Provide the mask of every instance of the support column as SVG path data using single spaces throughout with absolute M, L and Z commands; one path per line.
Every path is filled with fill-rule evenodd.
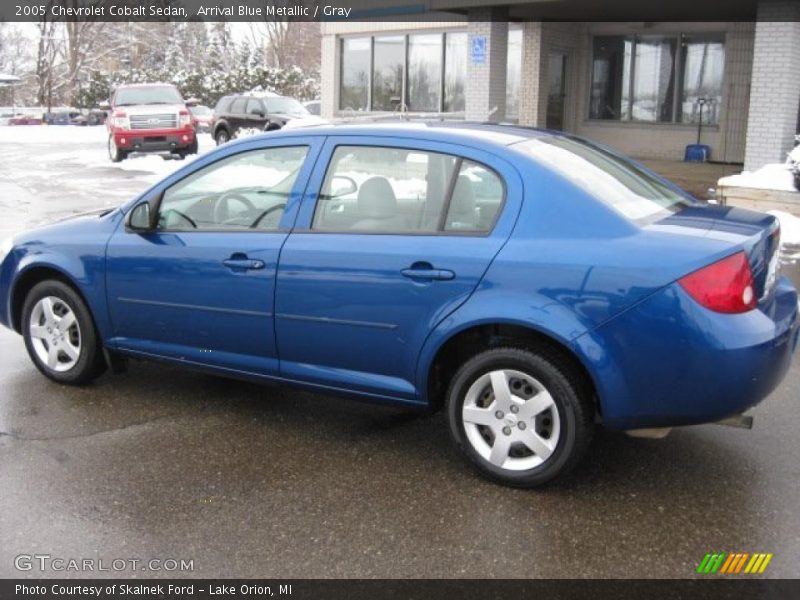
M 755 28 L 755 38 L 745 157 L 745 170 L 755 170 L 768 163 L 784 162 L 787 152 L 791 149 L 798 122 L 798 109 L 800 105 L 800 4 L 789 1 L 760 3 L 758 9 L 758 21 Z
M 519 125 L 535 127 L 545 127 L 547 102 L 546 71 L 544 45 L 544 27 L 542 22 L 525 22 L 523 26 L 522 41 L 522 56 L 520 80 L 519 119 Z
M 505 119 L 508 33 L 507 8 L 503 7 L 470 9 L 468 16 L 468 48 L 467 77 L 465 95 L 465 116 L 466 120 L 499 122 Z
M 338 107 L 340 72 L 340 54 L 339 40 L 336 35 L 324 31 L 325 25 L 323 23 L 323 34 L 321 44 L 321 62 L 320 69 L 321 79 L 320 83 L 321 95 L 321 117 L 328 119 L 335 117 Z

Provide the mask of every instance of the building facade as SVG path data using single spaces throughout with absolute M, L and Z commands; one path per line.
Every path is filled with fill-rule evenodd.
M 800 107 L 800 3 L 793 1 L 738 2 L 735 15 L 716 10 L 720 17 L 735 16 L 736 20 L 689 22 L 571 22 L 535 18 L 538 7 L 560 5 L 566 11 L 574 0 L 557 0 L 547 3 L 515 2 L 469 8 L 470 0 L 442 0 L 438 18 L 324 23 L 322 46 L 322 112 L 327 118 L 404 112 L 559 129 L 605 143 L 635 157 L 681 160 L 687 145 L 699 142 L 711 147 L 711 160 L 744 164 L 749 171 L 771 162 L 782 162 L 792 146 Z M 740 18 L 744 9 L 753 18 Z

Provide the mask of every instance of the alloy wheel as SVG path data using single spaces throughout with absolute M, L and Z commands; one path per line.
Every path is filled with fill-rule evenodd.
M 40 299 L 34 306 L 30 316 L 29 327 L 30 341 L 39 360 L 50 369 L 57 372 L 67 372 L 75 366 L 80 356 L 82 344 L 80 327 L 74 311 L 64 300 L 54 296 L 47 296 Z
M 462 420 L 467 439 L 478 454 L 484 459 L 499 468 L 516 471 L 528 470 L 536 467 L 548 460 L 557 447 L 560 435 L 560 420 L 557 407 L 551 394 L 538 380 L 518 370 L 494 370 L 480 376 L 468 389 L 462 407 Z

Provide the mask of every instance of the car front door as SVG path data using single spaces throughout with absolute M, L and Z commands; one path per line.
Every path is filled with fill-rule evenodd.
M 282 376 L 324 386 L 414 402 L 418 396 L 415 383 L 417 355 L 431 330 L 470 296 L 512 229 L 521 201 L 521 181 L 515 169 L 499 157 L 479 150 L 440 143 L 369 137 L 329 137 L 318 159 L 294 229 L 282 249 L 277 282 L 276 305 L 276 329 Z
M 189 174 L 168 180 L 152 197 L 154 219 L 149 231 L 133 230 L 129 219 L 113 234 L 107 249 L 107 297 L 113 328 L 111 347 L 139 354 L 161 356 L 239 371 L 270 375 L 277 373 L 273 310 L 275 277 L 278 256 L 298 209 L 314 158 L 322 143 L 317 137 L 295 138 L 278 145 L 255 141 L 220 159 L 200 159 L 201 166 Z

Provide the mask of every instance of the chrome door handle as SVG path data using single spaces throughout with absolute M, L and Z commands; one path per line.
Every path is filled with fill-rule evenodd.
M 230 258 L 223 260 L 223 264 L 227 267 L 236 270 L 254 270 L 263 269 L 265 265 L 264 261 L 245 258 Z
M 408 268 L 402 270 L 401 274 L 405 277 L 412 279 L 425 280 L 451 280 L 455 278 L 455 274 L 453 271 L 445 269 L 426 269 Z

